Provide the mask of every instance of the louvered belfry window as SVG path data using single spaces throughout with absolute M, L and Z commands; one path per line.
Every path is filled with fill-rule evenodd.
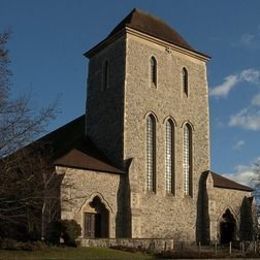
M 184 194 L 187 195 L 192 196 L 192 133 L 190 125 L 186 124 L 184 127 L 184 143 L 183 160 L 184 180 Z
M 170 193 L 174 194 L 174 169 L 174 126 L 171 120 L 168 120 L 166 123 L 166 142 L 165 153 L 166 151 L 165 158 L 165 181 L 166 188 L 165 186 L 166 192 L 166 193 Z
M 146 140 L 146 156 L 147 180 L 147 191 L 155 191 L 155 179 L 156 165 L 155 160 L 156 162 L 156 139 L 155 141 L 156 136 L 156 132 L 155 127 L 156 127 L 155 118 L 151 115 L 150 114 L 147 118 Z

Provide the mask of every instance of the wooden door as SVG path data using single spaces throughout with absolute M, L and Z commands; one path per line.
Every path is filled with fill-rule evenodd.
M 84 236 L 88 238 L 95 238 L 95 215 L 97 214 L 93 213 L 85 213 L 84 216 Z

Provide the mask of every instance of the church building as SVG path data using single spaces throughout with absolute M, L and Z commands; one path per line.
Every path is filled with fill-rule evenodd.
M 52 139 L 54 144 L 61 147 L 54 161 L 55 171 L 63 176 L 63 183 L 72 185 L 61 185 L 61 219 L 75 219 L 82 227 L 82 238 L 169 238 L 186 241 L 199 241 L 206 236 L 211 241 L 225 242 L 238 238 L 241 204 L 245 195 L 250 201 L 252 189 L 223 177 L 210 171 L 210 141 L 207 66 L 210 56 L 196 50 L 185 41 L 181 35 L 163 21 L 142 11 L 134 9 L 109 33 L 107 37 L 84 54 L 89 61 L 88 68 L 86 114 L 49 134 L 48 138 Z

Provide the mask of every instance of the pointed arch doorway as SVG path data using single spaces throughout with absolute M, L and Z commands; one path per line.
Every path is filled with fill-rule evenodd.
M 86 211 L 84 211 L 84 237 L 89 238 L 105 238 L 109 237 L 109 212 L 98 196 L 95 196 L 91 202 L 89 203 Z
M 222 244 L 226 244 L 230 242 L 235 240 L 236 228 L 236 221 L 233 215 L 229 209 L 228 208 L 222 216 L 220 223 L 220 243 Z

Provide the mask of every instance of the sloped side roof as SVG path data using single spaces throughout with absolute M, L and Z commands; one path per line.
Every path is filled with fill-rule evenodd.
M 220 188 L 231 189 L 245 191 L 252 192 L 253 190 L 253 189 L 249 187 L 238 183 L 234 181 L 224 177 L 211 171 L 210 172 L 211 174 L 213 179 L 214 187 Z
M 79 140 L 84 138 L 85 134 L 85 115 L 83 115 L 79 117 L 66 124 L 59 128 L 51 132 L 37 140 L 35 143 L 37 143 L 45 145 L 50 145 L 52 150 L 52 155 L 53 159 L 55 159 L 59 157 L 71 149 L 75 144 Z M 34 143 L 30 144 L 33 145 Z
M 121 31 L 127 27 L 157 38 L 173 44 L 186 49 L 200 54 L 208 58 L 209 56 L 200 52 L 195 50 L 183 37 L 166 23 L 158 18 L 151 15 L 135 8 L 117 25 L 105 39 L 84 54 L 86 56 L 95 49 L 100 46 L 107 40 Z
M 103 160 L 97 158 L 77 148 L 74 148 L 66 154 L 60 158 L 55 161 L 54 160 L 54 165 L 74 168 L 91 170 L 104 172 L 115 173 L 120 173 L 118 174 L 124 173 L 124 172 L 114 167 L 108 163 Z
M 50 153 L 51 159 L 54 165 L 64 166 L 83 169 L 88 169 L 98 171 L 114 173 L 124 173 L 123 171 L 113 166 L 103 153 L 98 150 L 93 143 L 89 138 L 85 137 L 85 116 L 83 115 L 63 126 L 53 131 L 34 142 L 27 147 L 31 147 L 39 145 L 39 147 L 44 146 Z

